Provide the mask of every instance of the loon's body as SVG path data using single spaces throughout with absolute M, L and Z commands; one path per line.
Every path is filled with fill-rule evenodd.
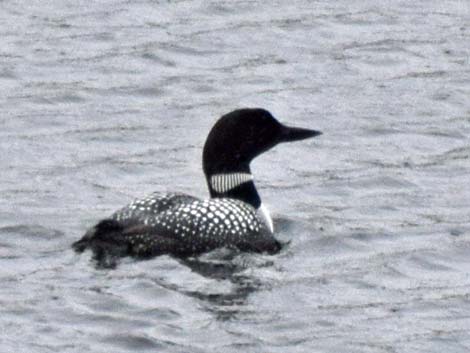
M 203 200 L 184 194 L 151 194 L 146 198 L 137 200 L 92 227 L 83 237 L 73 245 L 75 250 L 81 252 L 88 248 L 92 249 L 96 257 L 121 256 L 148 257 L 166 254 L 181 256 L 197 255 L 221 247 L 234 248 L 243 251 L 249 251 L 275 253 L 280 249 L 280 245 L 273 235 L 272 221 L 263 206 L 254 184 L 249 165 L 252 159 L 281 142 L 295 141 L 319 135 L 319 131 L 288 127 L 281 124 L 268 112 L 262 109 L 240 109 L 225 115 L 214 125 L 205 143 L 203 154 L 203 166 L 211 198 Z

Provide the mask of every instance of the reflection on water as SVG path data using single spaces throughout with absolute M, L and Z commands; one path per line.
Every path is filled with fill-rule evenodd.
M 218 281 L 222 280 L 231 282 L 231 290 L 226 293 L 208 293 L 197 291 L 184 291 L 185 294 L 208 304 L 204 306 L 207 311 L 213 313 L 216 320 L 229 320 L 236 317 L 240 312 L 246 302 L 248 296 L 256 291 L 266 286 L 256 277 L 243 274 L 244 267 L 230 261 L 231 254 L 227 254 L 224 258 L 214 261 L 201 260 L 197 259 L 182 260 L 182 263 L 190 268 L 191 270 L 200 275 Z

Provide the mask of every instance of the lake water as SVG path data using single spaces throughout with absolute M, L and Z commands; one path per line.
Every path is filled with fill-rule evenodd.
M 468 1 L 215 1 L 11 1 L 0 3 L 0 352 L 13 352 L 369 352 L 470 352 L 470 5 Z M 186 262 L 166 256 L 147 261 L 123 260 L 116 270 L 96 270 L 89 253 L 77 255 L 69 247 L 92 224 L 134 199 L 154 191 L 174 190 L 205 197 L 207 192 L 201 166 L 201 150 L 209 129 L 221 114 L 244 106 L 268 108 L 283 123 L 319 129 L 325 134 L 313 140 L 278 146 L 251 165 L 261 196 L 273 214 L 278 238 L 289 243 L 279 255 L 234 254 L 221 250 Z

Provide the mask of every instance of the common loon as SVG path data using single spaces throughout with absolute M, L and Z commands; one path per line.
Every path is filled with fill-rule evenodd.
M 95 225 L 78 241 L 73 244 L 73 248 L 79 253 L 90 247 L 97 259 L 107 255 L 118 256 L 150 257 L 164 254 L 169 254 L 183 257 L 200 254 L 221 247 L 226 247 L 246 251 L 274 253 L 280 250 L 280 244 L 273 235 L 273 224 L 268 212 L 263 205 L 254 183 L 250 168 L 250 162 L 257 156 L 273 147 L 279 143 L 300 140 L 320 135 L 320 131 L 286 126 L 280 123 L 266 110 L 258 108 L 248 109 L 236 110 L 221 117 L 212 128 L 205 143 L 203 151 L 203 168 L 211 198 L 203 200 L 184 194 L 175 193 L 169 194 L 154 193 L 145 198 L 136 200 Z

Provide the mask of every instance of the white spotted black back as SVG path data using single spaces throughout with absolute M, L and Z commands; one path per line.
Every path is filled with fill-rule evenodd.
M 250 205 L 238 200 L 227 198 L 217 198 L 205 200 L 200 200 L 184 194 L 171 194 L 165 195 L 153 194 L 146 198 L 135 201 L 112 216 L 113 219 L 129 227 L 130 231 L 124 233 L 127 240 L 133 248 L 133 253 L 137 255 L 152 255 L 158 253 L 199 253 L 223 246 L 240 248 L 249 247 L 250 242 L 259 240 L 265 229 L 263 224 L 258 217 L 254 208 Z M 269 233 L 269 240 L 273 239 Z

